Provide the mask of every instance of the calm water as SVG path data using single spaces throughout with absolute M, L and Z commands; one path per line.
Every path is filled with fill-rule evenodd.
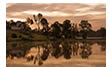
M 104 40 L 92 40 L 82 41 L 76 40 L 78 41 L 63 41 L 65 42 L 59 41 L 47 41 L 49 42 L 41 41 L 35 41 L 33 42 L 23 41 L 7 42 L 7 67 L 37 67 L 35 66 L 40 67 L 106 67 L 106 41 Z

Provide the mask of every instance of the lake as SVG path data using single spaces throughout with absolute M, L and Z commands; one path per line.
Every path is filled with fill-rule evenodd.
M 6 48 L 7 50 L 6 49 L 7 57 L 7 67 L 106 67 L 106 40 L 78 40 L 64 41 L 59 40 L 55 41 L 13 41 L 7 42 Z

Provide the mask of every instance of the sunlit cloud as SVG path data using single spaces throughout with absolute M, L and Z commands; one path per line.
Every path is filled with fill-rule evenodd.
M 58 22 L 63 23 L 64 20 L 67 19 L 71 20 L 71 23 L 80 23 L 80 21 L 86 19 L 84 20 L 88 20 L 93 26 L 94 24 L 93 29 L 99 29 L 101 27 L 105 27 L 106 25 L 106 4 L 102 3 L 9 3 L 5 6 L 7 6 L 6 8 L 7 20 L 9 20 L 14 19 L 12 20 L 16 21 L 18 20 L 25 21 L 27 17 L 33 18 L 34 13 L 36 15 L 38 15 L 38 13 L 42 13 L 43 17 L 44 17 L 48 20 L 49 24 L 51 24 L 55 22 L 56 21 L 60 21 Z M 32 25 L 32 28 L 35 28 L 35 25 Z
M 15 18 L 6 18 L 7 21 L 14 20 L 15 22 L 18 21 L 27 21 L 25 19 L 21 19 Z
M 86 11 L 92 8 L 85 7 L 85 8 L 76 9 L 76 11 Z
M 41 11 L 24 11 L 23 13 L 29 14 L 33 15 L 33 14 L 37 15 L 39 13 L 43 14 L 45 16 L 70 16 L 72 15 L 67 13 L 56 11 L 51 12 Z
M 17 13 L 19 12 L 15 12 L 10 14 L 13 16 L 17 16 L 22 15 L 24 14 L 21 12 Z
M 101 3 L 86 3 L 87 5 L 94 6 L 101 5 Z M 102 4 L 103 6 L 103 3 Z
M 75 16 L 79 16 L 90 15 L 98 15 L 106 13 L 104 12 L 87 12 L 85 13 L 81 13 L 73 15 Z

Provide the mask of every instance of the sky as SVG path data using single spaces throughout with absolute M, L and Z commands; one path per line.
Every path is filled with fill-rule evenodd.
M 15 21 L 19 20 L 24 21 L 25 21 L 27 17 L 33 18 L 33 14 L 37 15 L 38 13 L 42 13 L 44 18 L 46 18 L 50 24 L 52 24 L 56 21 L 59 21 L 60 23 L 64 23 L 62 22 L 67 19 L 71 20 L 71 23 L 75 23 L 79 24 L 81 21 L 82 20 L 88 20 L 88 22 L 92 24 L 92 29 L 96 30 L 101 28 L 102 27 L 106 27 L 106 4 L 104 3 L 7 3 L 6 6 L 6 19 L 9 20 L 13 19 Z M 33 26 L 34 28 L 34 25 Z

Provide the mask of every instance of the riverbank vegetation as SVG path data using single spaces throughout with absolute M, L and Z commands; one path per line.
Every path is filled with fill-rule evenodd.
M 29 17 L 25 20 L 27 21 L 17 21 L 9 20 L 11 21 L 6 21 L 6 27 L 7 31 L 6 35 L 7 37 L 7 41 L 20 40 L 52 40 L 63 39 L 61 40 L 68 39 L 104 39 L 105 41 L 106 37 L 106 28 L 102 27 L 100 29 L 96 30 L 96 31 L 92 29 L 92 25 L 90 24 L 88 20 L 80 20 L 82 21 L 78 24 L 72 23 L 72 21 L 68 19 L 65 19 L 63 23 L 58 22 L 60 21 L 56 21 L 54 22 L 53 20 L 54 23 L 50 25 L 50 24 L 46 18 L 45 19 L 41 13 L 40 13 L 36 16 L 37 15 L 33 15 L 33 18 L 29 18 Z M 34 30 L 32 26 L 32 25 L 34 25 Z

